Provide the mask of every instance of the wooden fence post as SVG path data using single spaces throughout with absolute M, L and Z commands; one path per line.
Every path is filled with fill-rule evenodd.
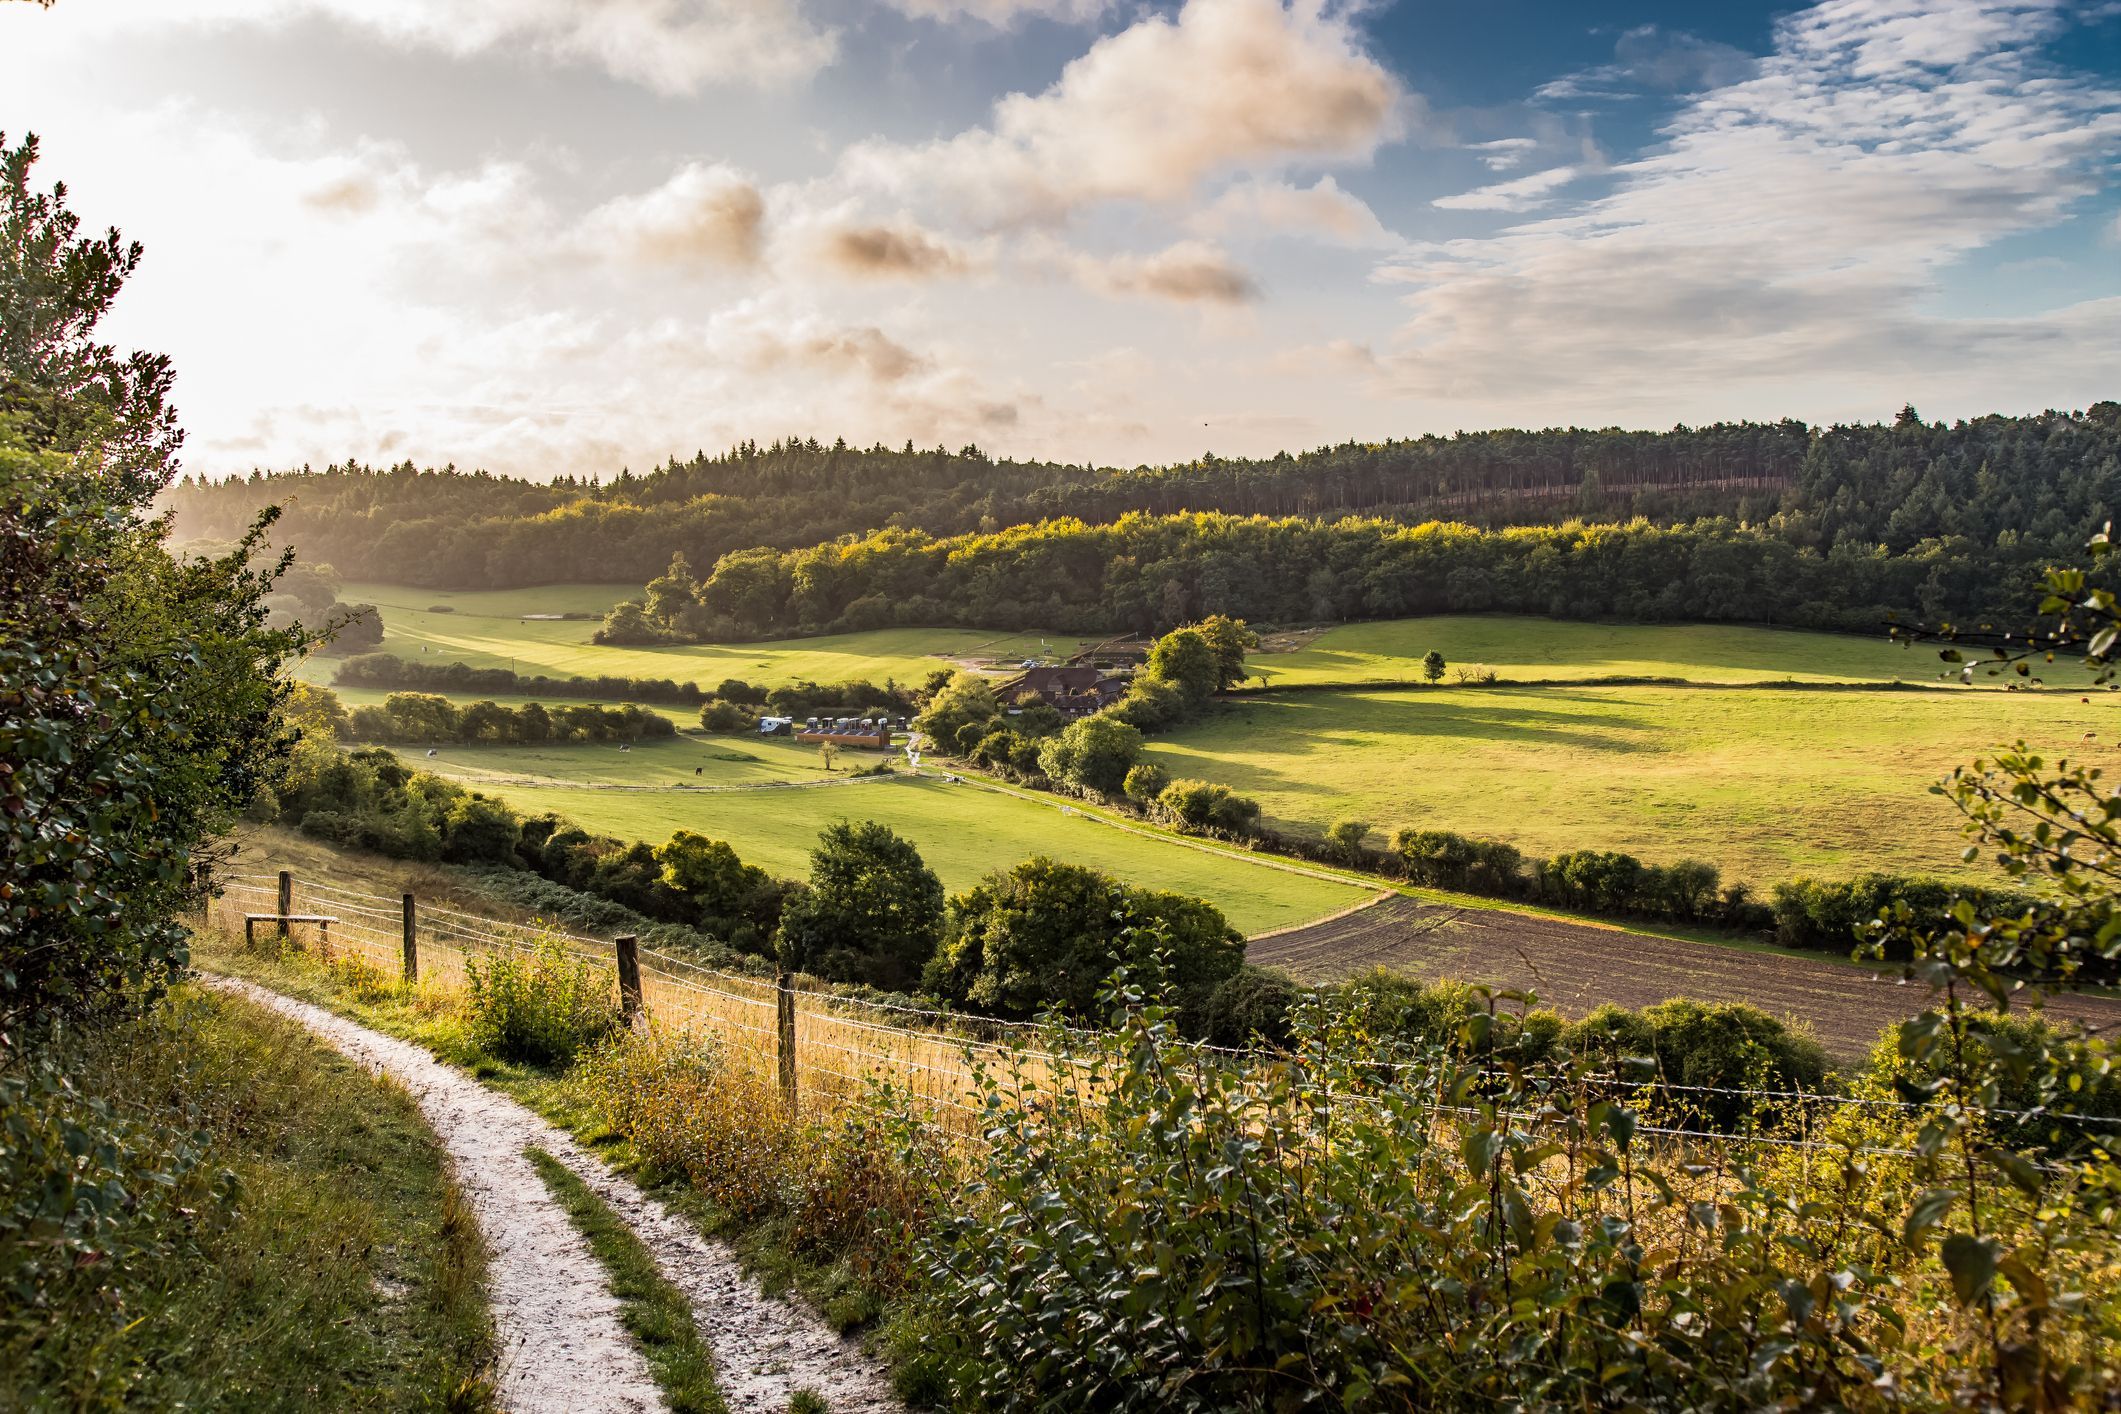
M 418 978 L 418 966 L 416 936 L 416 912 L 415 895 L 411 892 L 405 892 L 402 897 L 402 979 L 407 984 L 415 983 Z
M 778 1061 L 778 1079 L 784 1102 L 792 1113 L 797 1106 L 795 995 L 791 974 L 785 969 L 778 972 L 776 981 Z
M 293 881 L 291 871 L 282 870 L 278 872 L 277 901 L 277 912 L 279 916 L 277 927 L 277 938 L 284 949 L 290 935 L 287 917 L 292 913 Z
M 622 935 L 616 938 L 616 955 L 623 1016 L 630 1026 L 643 1008 L 643 995 L 638 960 L 636 935 Z

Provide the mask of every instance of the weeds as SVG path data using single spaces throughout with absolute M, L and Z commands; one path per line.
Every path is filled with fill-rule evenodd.
M 477 1046 L 500 1059 L 563 1068 L 581 1052 L 621 1026 L 622 1018 L 609 972 L 572 955 L 556 940 L 545 940 L 527 955 L 504 951 L 465 959 L 470 1036 Z

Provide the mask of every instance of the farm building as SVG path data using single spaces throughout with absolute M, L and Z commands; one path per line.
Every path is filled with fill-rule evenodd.
M 1045 704 L 1070 715 L 1081 715 L 1096 711 L 1116 701 L 1125 691 L 1129 678 L 1095 666 L 1071 665 L 1030 667 L 1017 678 L 1003 684 L 997 694 L 1005 701 L 1019 701 L 1026 695 L 1032 695 Z
M 842 746 L 883 750 L 890 749 L 893 734 L 890 722 L 882 719 L 822 719 L 812 718 L 795 735 L 799 742 L 810 744 L 829 742 Z

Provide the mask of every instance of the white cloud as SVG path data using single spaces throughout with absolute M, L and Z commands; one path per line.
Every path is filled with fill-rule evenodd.
M 1574 213 L 1519 226 L 1489 239 L 1454 242 L 1390 273 L 1417 286 L 1391 374 L 1399 391 L 1428 398 L 1491 399 L 1498 388 L 1555 416 L 1621 417 L 1631 408 L 1673 411 L 1779 398 L 1796 407 L 1843 408 L 1852 397 L 1883 405 L 1918 387 L 1962 391 L 1984 406 L 2078 398 L 2121 343 L 2115 301 L 2014 320 L 1948 319 L 1931 304 L 1939 280 L 1958 258 L 2006 236 L 2047 227 L 2103 187 L 2121 129 L 2121 91 L 2049 68 L 2038 49 L 2059 22 L 2056 6 L 2009 0 L 1831 0 L 1780 25 L 1775 51 L 1751 78 L 1698 96 L 1671 123 L 1659 148 L 1617 169 L 1618 188 Z
M 1114 198 L 1168 203 L 1187 197 L 1208 177 L 1228 171 L 1274 171 L 1299 163 L 1364 161 L 1402 129 L 1409 101 L 1395 78 L 1369 55 L 1345 17 L 1323 11 L 1315 0 L 1188 0 L 1174 18 L 1152 15 L 1090 47 L 1042 94 L 1013 93 L 996 103 L 990 124 L 923 147 L 871 141 L 848 151 L 842 173 L 855 184 L 948 203 L 976 221 L 997 226 L 1063 219 L 1085 205 Z
M 1563 166 L 1433 200 L 1431 204 L 1440 209 L 1470 211 L 1522 212 L 1545 204 L 1552 194 L 1581 175 L 1577 167 Z
M 461 56 L 485 53 L 534 54 L 550 62 L 597 67 L 619 79 L 668 93 L 690 93 L 710 84 L 771 85 L 810 75 L 831 62 L 837 52 L 837 35 L 807 19 L 796 0 L 180 0 L 91 0 L 58 5 L 39 20 L 90 33 L 131 33 L 162 27 L 270 27 L 318 16 L 399 46 Z
M 1248 179 L 1233 183 L 1188 222 L 1203 235 L 1234 237 L 1264 233 L 1310 234 L 1348 247 L 1390 249 L 1402 243 L 1361 199 L 1341 188 L 1331 175 L 1325 175 L 1308 188 L 1273 179 Z

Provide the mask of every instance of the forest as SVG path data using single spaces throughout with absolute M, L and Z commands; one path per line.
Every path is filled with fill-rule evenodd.
M 462 589 L 651 578 L 679 552 L 704 568 L 733 550 L 796 548 L 888 528 L 949 537 L 1060 518 L 1104 525 L 1132 513 L 1336 517 L 1359 512 L 1387 522 L 1455 521 L 1480 526 L 1645 519 L 1666 525 L 1722 518 L 1814 555 L 1905 555 L 1944 542 L 2008 562 L 2073 551 L 2121 492 L 2121 403 L 2103 401 L 2086 410 L 1929 423 L 1908 407 L 1887 423 L 1813 427 L 1797 422 L 1723 424 L 1658 432 L 1599 429 L 1502 430 L 1333 446 L 1263 458 L 1204 457 L 1172 466 L 1112 469 L 995 459 L 980 449 L 855 448 L 802 436 L 669 461 L 645 474 L 532 483 L 446 467 L 336 465 L 218 480 L 186 476 L 162 496 L 182 539 L 230 539 L 268 503 L 283 507 L 275 537 L 349 578 Z

